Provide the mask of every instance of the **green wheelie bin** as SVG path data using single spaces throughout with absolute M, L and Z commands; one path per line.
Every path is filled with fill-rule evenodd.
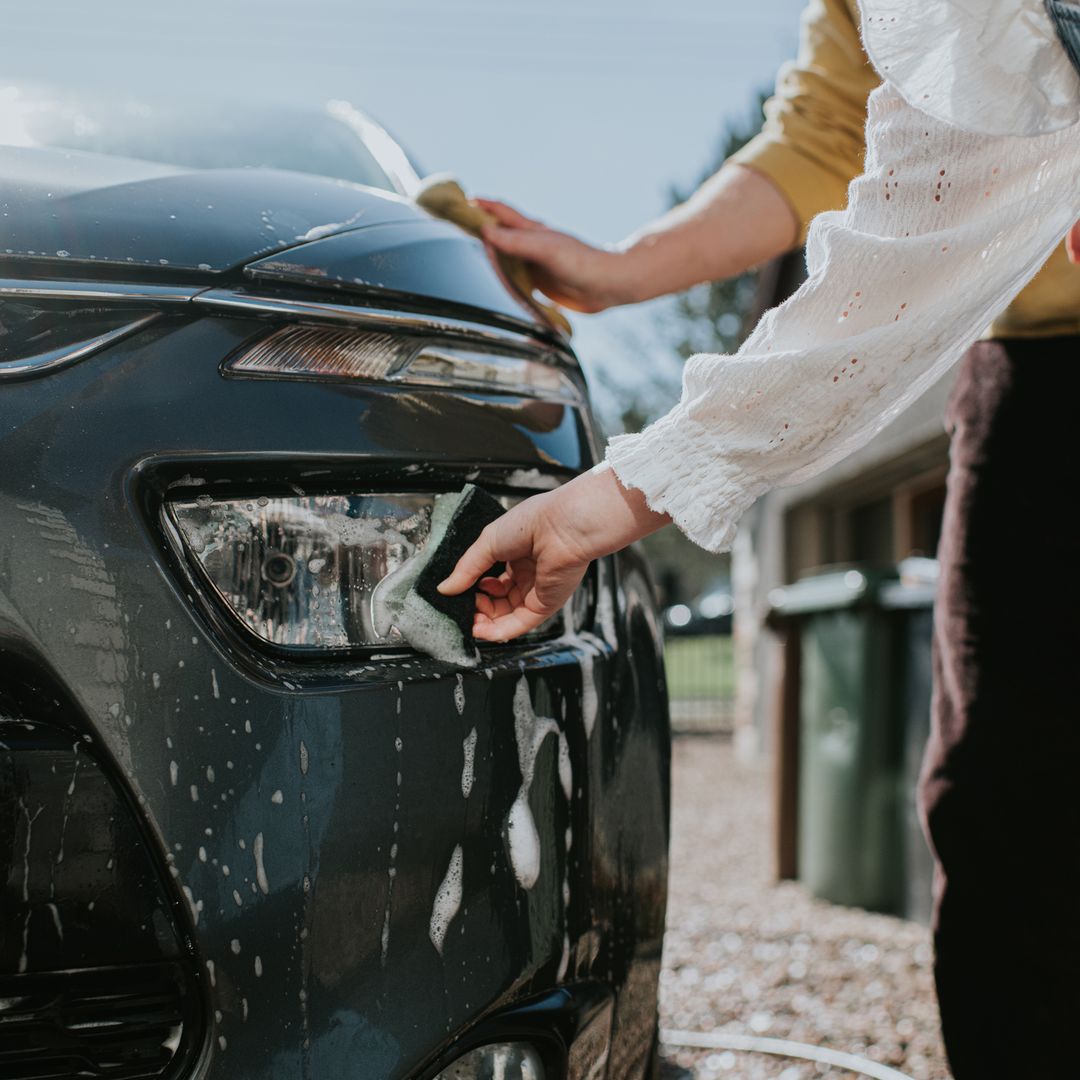
M 841 904 L 900 913 L 904 885 L 903 852 L 904 741 L 894 705 L 897 677 L 891 619 L 878 601 L 882 588 L 899 580 L 894 568 L 877 570 L 851 567 L 807 577 L 779 591 L 771 598 L 776 616 L 796 624 L 800 642 L 797 832 L 797 875 L 816 896 Z
M 845 567 L 809 576 L 772 594 L 773 617 L 798 635 L 799 658 L 796 823 L 797 875 L 815 895 L 833 902 L 926 920 L 929 907 L 930 857 L 915 812 L 915 784 L 929 726 L 930 654 L 934 569 L 932 560 L 918 559 L 885 568 Z

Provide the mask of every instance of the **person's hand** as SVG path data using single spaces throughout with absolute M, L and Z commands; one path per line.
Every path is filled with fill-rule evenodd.
M 610 468 L 586 473 L 555 491 L 528 498 L 485 528 L 473 545 L 465 552 L 448 578 L 437 587 L 445 595 L 458 595 L 471 588 L 494 563 L 505 562 L 506 570 L 499 576 L 480 579 L 473 635 L 479 640 L 505 641 L 535 629 L 563 607 L 580 583 L 591 560 L 617 550 L 669 523 L 667 516 L 650 511 L 641 492 L 623 487 Z
M 1080 264 L 1080 222 L 1076 222 L 1070 230 L 1066 238 L 1066 247 L 1069 258 L 1075 264 Z
M 479 198 L 475 202 L 496 219 L 496 223 L 483 226 L 483 238 L 497 251 L 520 258 L 529 264 L 536 287 L 557 304 L 576 311 L 594 313 L 619 304 L 634 302 L 633 280 L 624 254 L 595 247 L 565 233 L 557 231 L 529 218 L 502 202 Z

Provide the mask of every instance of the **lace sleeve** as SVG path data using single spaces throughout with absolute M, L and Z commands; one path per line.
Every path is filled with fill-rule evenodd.
M 765 489 L 806 479 L 860 447 L 944 373 L 1041 266 L 1080 212 L 1080 141 L 1075 127 L 1032 137 L 974 135 L 927 116 L 886 83 L 869 98 L 866 170 L 850 187 L 848 209 L 816 217 L 807 244 L 809 279 L 788 302 L 767 314 L 735 356 L 696 355 L 687 362 L 680 404 L 641 434 L 615 437 L 608 446 L 607 459 L 624 485 L 642 490 L 651 509 L 668 513 L 691 540 L 713 551 L 726 550 L 742 513 Z

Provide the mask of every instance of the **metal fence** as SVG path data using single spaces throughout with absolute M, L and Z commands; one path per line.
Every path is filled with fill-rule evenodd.
M 678 733 L 731 733 L 733 729 L 735 687 L 734 651 L 731 634 L 681 634 L 669 628 L 666 641 L 665 662 L 671 706 L 672 729 Z

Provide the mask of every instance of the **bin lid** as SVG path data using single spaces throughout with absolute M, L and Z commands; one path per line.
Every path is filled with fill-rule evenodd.
M 932 608 L 939 568 L 936 560 L 913 556 L 893 566 L 855 566 L 837 567 L 804 577 L 792 584 L 775 589 L 769 594 L 770 618 L 781 620 L 789 617 L 872 604 L 888 609 Z
M 879 602 L 885 609 L 923 609 L 932 608 L 935 600 L 939 570 L 937 560 L 919 557 L 913 557 L 902 561 L 898 565 L 899 580 L 883 585 L 879 595 Z
M 849 566 L 832 569 L 805 577 L 792 584 L 772 590 L 768 596 L 772 616 L 780 618 L 847 608 L 874 602 L 885 585 L 899 581 L 896 567 L 861 567 Z

